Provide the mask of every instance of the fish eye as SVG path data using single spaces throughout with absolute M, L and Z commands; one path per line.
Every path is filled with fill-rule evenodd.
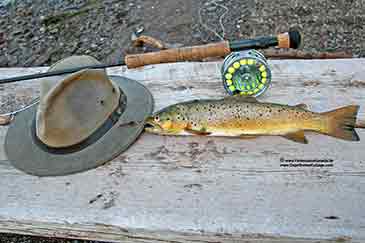
M 156 122 L 159 122 L 160 120 L 159 116 L 155 116 L 154 119 Z

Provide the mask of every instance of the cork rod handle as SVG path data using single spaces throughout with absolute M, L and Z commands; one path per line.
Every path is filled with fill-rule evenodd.
M 151 64 L 168 63 L 172 62 L 193 61 L 200 60 L 209 57 L 214 57 L 225 56 L 230 53 L 230 49 L 228 41 L 221 42 L 199 46 L 185 47 L 173 49 L 164 50 L 156 52 L 147 53 L 141 54 L 133 54 L 125 56 L 125 62 L 128 68 L 134 68 L 142 66 Z

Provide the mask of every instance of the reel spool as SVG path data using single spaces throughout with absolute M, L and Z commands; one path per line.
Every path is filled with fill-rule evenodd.
M 232 95 L 240 94 L 240 95 L 257 97 L 265 92 L 268 88 L 271 82 L 271 71 L 266 59 L 261 53 L 253 49 L 253 50 L 244 51 L 240 52 L 233 52 L 227 56 L 224 60 L 223 65 L 221 71 L 223 78 L 223 83 L 224 87 L 229 94 Z

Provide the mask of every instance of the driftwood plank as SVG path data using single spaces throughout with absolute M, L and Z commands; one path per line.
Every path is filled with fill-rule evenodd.
M 309 145 L 297 144 L 278 137 L 265 137 L 247 140 L 223 138 L 185 137 L 162 137 L 146 133 L 127 151 L 106 165 L 90 171 L 64 177 L 40 178 L 24 174 L 12 168 L 1 145 L 0 150 L 0 232 L 7 232 L 127 242 L 212 242 L 225 241 L 238 242 L 247 240 L 254 242 L 311 242 L 315 239 L 360 241 L 365 239 L 365 131 L 358 130 L 361 142 L 353 143 L 315 134 L 308 134 Z M 361 104 L 359 117 L 364 119 L 365 86 L 364 59 L 348 59 L 344 60 L 289 60 L 271 61 L 274 80 L 271 88 L 261 100 L 290 104 L 305 103 L 314 111 L 325 111 L 342 105 Z M 139 80 L 149 88 L 155 97 L 156 109 L 178 102 L 196 98 L 221 97 L 225 95 L 222 87 L 219 73 L 220 63 L 176 63 L 150 66 L 138 69 L 113 68 L 109 70 L 109 74 L 122 75 Z M 39 81 L 1 85 L 0 101 L 14 107 L 27 102 L 38 95 Z M 334 161 L 332 167 L 280 167 L 280 159 L 330 159 Z M 18 69 L 0 69 L 0 78 L 46 70 L 44 68 Z M 7 128 L 0 126 L 0 144 L 3 144 Z M 2 106 L 3 111 L 10 108 Z

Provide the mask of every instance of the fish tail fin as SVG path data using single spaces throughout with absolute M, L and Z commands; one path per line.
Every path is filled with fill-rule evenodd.
M 340 108 L 327 112 L 322 113 L 327 119 L 327 123 L 322 132 L 327 135 L 346 140 L 353 141 L 359 141 L 360 139 L 354 128 L 356 127 L 356 119 L 359 107 L 360 106 L 354 105 L 344 107 Z

